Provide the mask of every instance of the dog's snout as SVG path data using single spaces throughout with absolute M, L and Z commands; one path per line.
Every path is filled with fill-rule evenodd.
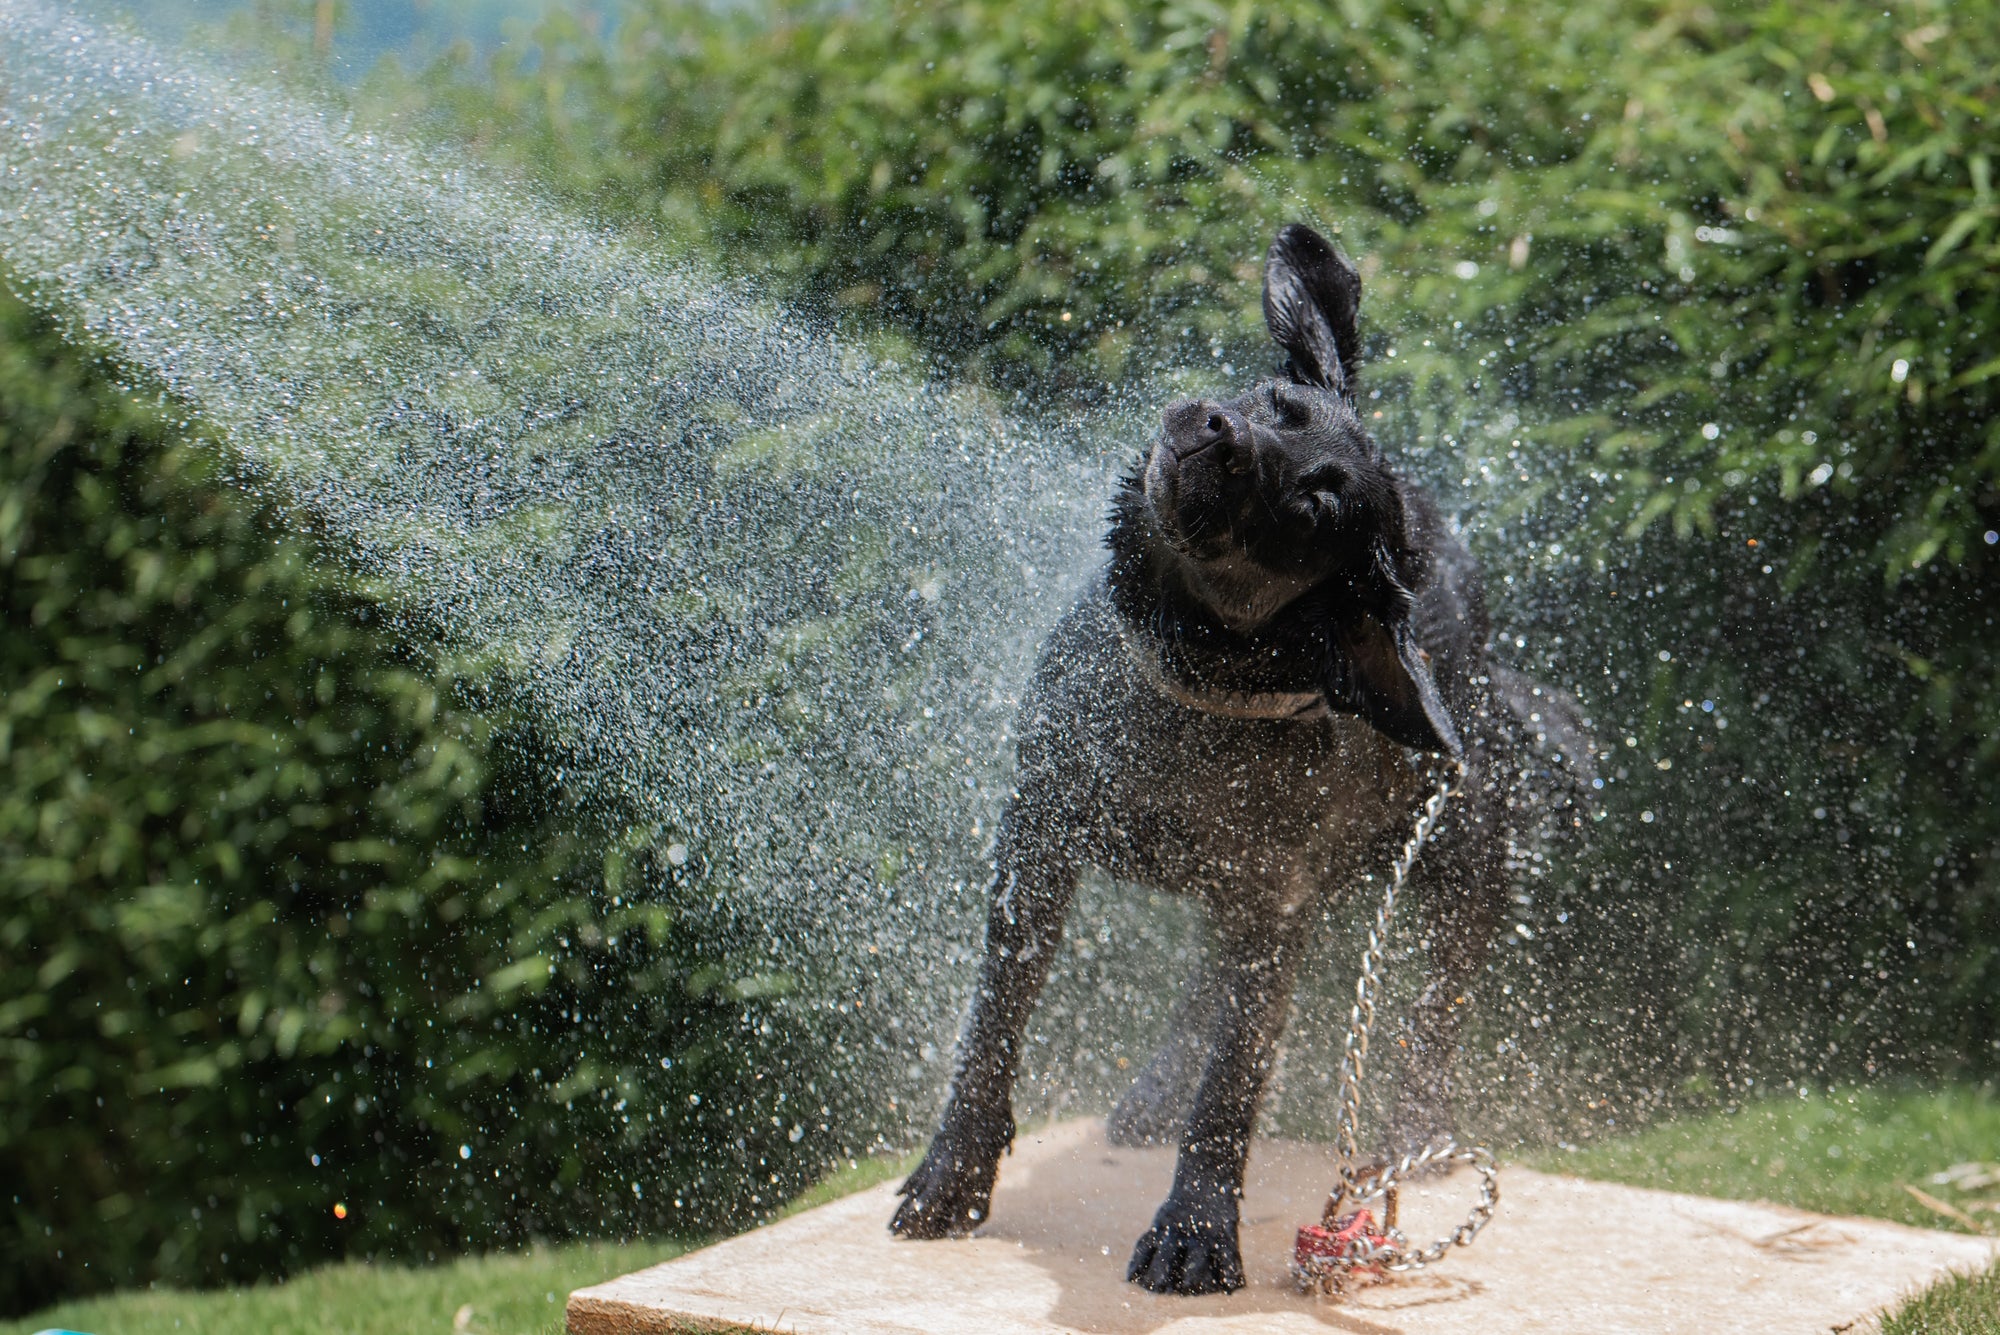
M 1163 415 L 1163 428 L 1166 439 L 1172 442 L 1190 440 L 1215 410 L 1216 405 L 1206 401 L 1184 400 L 1168 406 Z
M 1177 458 L 1185 459 L 1212 449 L 1224 463 L 1249 446 L 1252 431 L 1248 422 L 1237 410 L 1209 401 L 1190 400 L 1170 407 L 1164 416 L 1165 438 Z

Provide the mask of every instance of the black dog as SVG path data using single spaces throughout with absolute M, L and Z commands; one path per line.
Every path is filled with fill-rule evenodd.
M 1017 786 L 1001 823 L 986 952 L 942 1122 L 890 1227 L 924 1239 L 966 1232 L 986 1218 L 999 1161 L 1015 1133 L 1010 1100 L 1025 1023 L 1048 973 L 1080 868 L 1091 863 L 1116 877 L 1199 896 L 1215 924 L 1218 964 L 1183 1000 L 1166 1042 L 1110 1118 L 1113 1139 L 1138 1144 L 1180 1135 L 1174 1185 L 1130 1261 L 1127 1277 L 1156 1292 L 1203 1293 L 1241 1287 L 1237 1205 L 1257 1106 L 1285 1018 L 1304 936 L 1326 898 L 1390 855 L 1428 791 L 1418 750 L 1464 759 L 1468 778 L 1418 864 L 1432 974 L 1414 1017 L 1414 1074 L 1399 1097 L 1397 1135 L 1418 1139 L 1449 1126 L 1447 1078 L 1461 996 L 1484 957 L 1504 898 L 1502 866 L 1528 709 L 1559 733 L 1562 708 L 1485 659 L 1488 628 L 1478 569 L 1426 494 L 1390 469 L 1353 408 L 1360 275 L 1318 233 L 1297 224 L 1280 231 L 1266 262 L 1264 309 L 1270 334 L 1289 357 L 1282 375 L 1227 403 L 1185 401 L 1166 410 L 1161 436 L 1115 497 L 1106 571 L 1052 633 L 1020 717 Z

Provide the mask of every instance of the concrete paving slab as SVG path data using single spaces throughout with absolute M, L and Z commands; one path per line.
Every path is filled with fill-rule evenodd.
M 1171 1179 L 1172 1151 L 1111 1148 L 1097 1122 L 1069 1122 L 1022 1133 L 1002 1169 L 991 1222 L 972 1238 L 934 1242 L 901 1241 L 887 1233 L 895 1184 L 879 1186 L 652 1268 L 573 1293 L 567 1310 L 570 1335 L 658 1335 L 731 1323 L 775 1331 L 971 1335 L 1017 1332 L 1105 1335 L 1356 1332 L 1366 1335 L 1669 1335 L 1674 1332 L 1828 1335 L 1954 1270 L 1974 1269 L 2000 1254 L 2000 1241 L 1778 1207 L 1651 1191 L 1506 1168 L 1499 1212 L 1482 1237 L 1435 1269 L 1334 1302 L 1294 1291 L 1286 1270 L 1296 1227 L 1316 1218 L 1335 1165 L 1324 1146 L 1266 1141 L 1255 1146 L 1245 1195 L 1242 1237 L 1248 1285 L 1235 1294 L 1190 1299 L 1157 1297 L 1124 1282 L 1124 1265 Z M 1474 1180 L 1464 1172 L 1405 1192 L 1405 1232 L 1427 1242 L 1464 1214 Z

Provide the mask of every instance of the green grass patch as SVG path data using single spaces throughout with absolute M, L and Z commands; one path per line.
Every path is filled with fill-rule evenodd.
M 1983 1272 L 1946 1280 L 1915 1296 L 1883 1318 L 1878 1335 L 1991 1335 L 2000 1330 L 2000 1263 Z
M 1925 1227 L 2000 1232 L 2000 1172 L 1963 1171 L 1963 1166 L 2000 1160 L 2000 1095 L 1985 1086 L 1939 1089 L 1859 1089 L 1761 1101 L 1730 1111 L 1683 1119 L 1573 1152 L 1547 1151 L 1527 1156 L 1532 1166 L 1599 1179 L 1713 1196 L 1764 1200 L 1822 1212 L 1880 1217 Z M 64 1303 L 23 1320 L 0 1321 L 0 1335 L 26 1335 L 51 1326 L 105 1335 L 127 1332 L 187 1332 L 191 1335 L 396 1335 L 424 1331 L 465 1335 L 560 1335 L 569 1291 L 672 1258 L 696 1244 L 658 1242 L 572 1244 L 470 1258 L 423 1269 L 352 1262 L 323 1268 L 281 1283 L 205 1292 L 160 1289 Z M 1880 1335 L 1994 1335 L 2000 1324 L 2000 1264 L 1984 1272 L 1947 1280 L 1913 1298 L 1884 1319 Z M 901 1176 L 914 1165 L 915 1157 L 865 1159 L 828 1176 L 781 1212 L 789 1215 Z M 1924 1204 L 1911 1186 L 1938 1203 Z
M 779 1213 L 779 1217 L 786 1217 L 850 1195 L 889 1180 L 906 1177 L 921 1159 L 921 1150 L 902 1157 L 872 1157 L 850 1162 L 850 1166 L 833 1172 L 787 1204 Z
M 1910 1088 L 1858 1089 L 1758 1101 L 1730 1111 L 1678 1120 L 1574 1152 L 1545 1152 L 1528 1157 L 1532 1166 L 1591 1178 L 1710 1196 L 1762 1200 L 1821 1212 L 1879 1217 L 1922 1227 L 2000 1233 L 2000 1098 L 1991 1087 L 1959 1086 L 1933 1090 Z M 1947 1279 L 1910 1298 L 1882 1319 L 1879 1335 L 2000 1335 L 2000 1263 L 1981 1272 Z
M 2000 1184 L 1984 1185 L 1976 1173 L 1936 1181 L 1955 1166 L 2000 1160 L 2000 1094 L 1988 1087 L 1958 1086 L 1939 1089 L 1865 1088 L 1757 1101 L 1733 1110 L 1678 1120 L 1572 1152 L 1547 1151 L 1529 1157 L 1533 1166 L 1593 1178 L 1716 1197 L 1767 1201 L 1825 1213 L 1866 1215 L 1924 1227 L 1968 1231 L 1966 1217 L 1988 1232 L 2000 1231 Z M 1926 1204 L 1911 1191 L 1913 1187 L 1949 1209 Z
M 0 1335 L 27 1335 L 51 1326 L 99 1335 L 165 1332 L 218 1335 L 559 1335 L 569 1291 L 679 1255 L 690 1244 L 664 1241 L 647 1243 L 589 1243 L 542 1247 L 526 1252 L 493 1254 L 420 1269 L 353 1262 L 323 1267 L 281 1283 L 208 1291 L 155 1289 L 62 1303 L 26 1319 L 0 1322 Z
M 569 1291 L 670 1259 L 700 1244 L 667 1241 L 552 1245 L 516 1253 L 496 1253 L 423 1268 L 351 1262 L 324 1267 L 279 1283 L 206 1291 L 160 1289 L 103 1296 L 63 1303 L 25 1319 L 0 1320 L 0 1335 L 27 1335 L 52 1327 L 100 1335 L 124 1335 L 129 1332 L 185 1332 L 189 1335 L 450 1335 L 560 1335 Z M 780 1215 L 790 1215 L 906 1174 L 915 1165 L 915 1157 L 868 1158 L 836 1171 L 789 1203 Z

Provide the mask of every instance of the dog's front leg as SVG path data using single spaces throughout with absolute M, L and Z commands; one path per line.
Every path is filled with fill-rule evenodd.
M 915 1238 L 936 1238 L 966 1233 L 987 1218 L 999 1161 L 1014 1136 L 1011 1095 L 1026 1023 L 1045 981 L 1073 894 L 1076 866 L 1056 851 L 1057 842 L 1033 837 L 1017 809 L 1003 825 L 983 960 L 940 1125 L 922 1162 L 898 1191 L 905 1197 L 890 1224 L 893 1232 Z
M 1284 930 L 1222 941 L 1220 979 L 1224 994 L 1214 1021 L 1214 1047 L 1183 1131 L 1173 1185 L 1147 1233 L 1139 1240 L 1128 1266 L 1128 1279 L 1158 1293 L 1194 1294 L 1235 1291 L 1244 1284 L 1238 1239 L 1239 1207 L 1246 1159 L 1258 1103 L 1287 1014 L 1298 958 L 1298 933 L 1287 925 Z

